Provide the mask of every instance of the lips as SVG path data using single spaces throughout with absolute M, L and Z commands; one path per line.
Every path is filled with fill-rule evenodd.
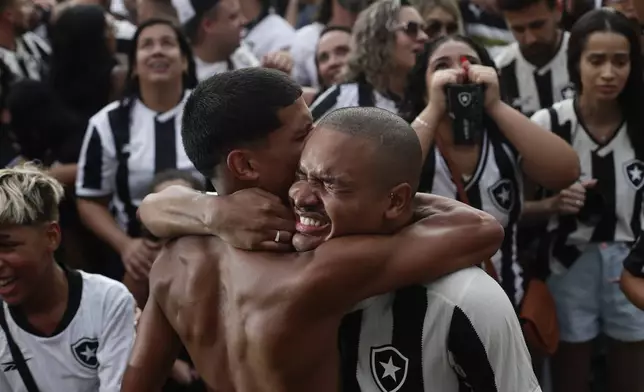
M 7 277 L 3 278 L 0 278 L 0 296 L 5 296 L 10 295 L 14 288 L 15 288 L 15 284 L 17 280 L 15 277 Z
M 320 234 L 326 232 L 330 224 L 322 217 L 318 215 L 297 215 L 296 224 L 296 231 L 303 234 L 315 236 Z
M 606 93 L 613 93 L 617 91 L 617 87 L 612 85 L 601 85 L 603 86 L 598 86 L 598 90 L 601 92 Z

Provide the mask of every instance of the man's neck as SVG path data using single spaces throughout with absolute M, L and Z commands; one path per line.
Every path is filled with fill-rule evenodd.
M 527 61 L 533 65 L 538 68 L 542 67 L 550 62 L 557 54 L 558 50 L 561 46 L 561 42 L 563 39 L 563 30 L 557 30 L 556 38 L 552 44 L 549 53 L 545 53 L 541 56 L 536 57 L 532 58 L 524 56 Z
M 217 44 L 208 42 L 208 40 L 204 39 L 199 44 L 193 45 L 193 53 L 201 60 L 206 63 L 215 63 L 228 60 L 233 53 L 223 53 L 217 50 Z
M 174 81 L 166 84 L 158 85 L 141 85 L 140 92 L 140 98 L 146 107 L 156 112 L 163 113 L 168 111 L 175 107 L 180 101 L 183 95 L 183 85 L 182 81 Z
M 19 306 L 21 312 L 26 316 L 36 316 L 45 314 L 55 309 L 58 305 L 67 303 L 69 294 L 69 284 L 64 270 L 52 259 L 52 270 L 45 273 L 45 278 L 39 283 L 39 287 L 31 297 Z
M 251 23 L 256 21 L 260 16 L 262 12 L 262 6 L 260 2 L 256 0 L 242 0 L 240 3 L 242 13 L 247 20 Z
M 332 0 L 332 15 L 327 25 L 330 26 L 342 26 L 351 28 L 355 21 L 356 17 L 351 13 L 345 9 L 339 4 L 337 0 Z
M 13 29 L 9 27 L 4 26 L 0 28 L 0 47 L 13 51 L 17 50 L 16 49 L 16 35 Z

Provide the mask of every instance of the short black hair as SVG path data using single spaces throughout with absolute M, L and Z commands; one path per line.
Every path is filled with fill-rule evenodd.
M 197 169 L 208 179 L 213 177 L 215 167 L 225 161 L 225 157 L 231 150 L 266 138 L 269 134 L 282 126 L 277 114 L 279 110 L 294 104 L 302 95 L 302 88 L 283 72 L 261 68 L 247 68 L 215 75 L 200 83 L 186 102 L 182 122 L 182 137 L 185 150 L 187 155 Z
M 537 4 L 544 1 L 549 9 L 554 9 L 556 6 L 556 0 L 497 0 L 497 5 L 502 12 L 504 11 L 515 12 L 523 10 L 533 5 Z
M 331 129 L 351 136 L 369 140 L 376 147 L 373 159 L 373 167 L 381 181 L 379 185 L 388 188 L 405 182 L 410 184 L 414 193 L 417 189 L 421 173 L 422 159 L 422 152 L 419 140 L 415 132 L 405 120 L 391 112 L 383 109 L 371 107 L 353 107 L 335 110 L 324 116 L 316 125 L 316 129 Z

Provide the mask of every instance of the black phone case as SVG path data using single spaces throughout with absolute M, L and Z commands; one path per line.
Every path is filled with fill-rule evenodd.
M 447 106 L 450 117 L 453 119 L 453 133 L 454 143 L 458 145 L 469 145 L 474 144 L 480 140 L 483 124 L 484 102 L 484 86 L 477 84 L 450 84 L 445 87 L 445 91 L 447 99 Z

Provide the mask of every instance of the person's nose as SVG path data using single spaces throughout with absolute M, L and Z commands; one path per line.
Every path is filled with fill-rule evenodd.
M 307 181 L 303 180 L 300 180 L 293 184 L 289 192 L 289 196 L 292 201 L 294 206 L 298 209 L 305 210 L 313 206 L 317 205 L 318 201 L 317 197 L 311 185 Z

